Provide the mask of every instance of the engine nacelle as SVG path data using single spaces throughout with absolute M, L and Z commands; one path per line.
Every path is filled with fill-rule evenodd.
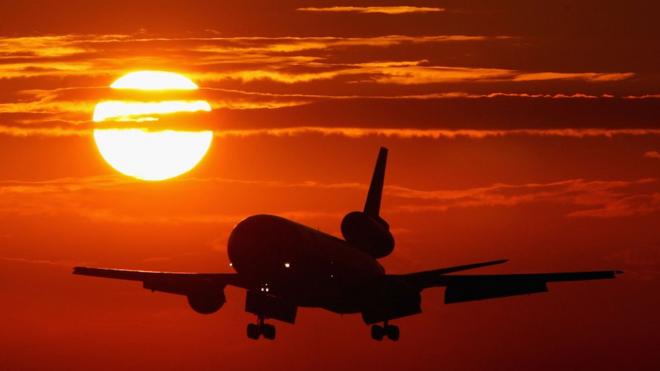
M 389 230 L 389 226 L 384 220 L 371 217 L 362 212 L 355 211 L 346 215 L 342 221 L 341 226 L 342 235 L 346 241 L 375 258 L 381 258 L 390 254 L 394 248 L 394 239 Z
M 216 312 L 223 306 L 226 301 L 226 299 L 223 291 L 219 291 L 221 292 L 215 293 L 191 294 L 187 295 L 188 302 L 191 308 L 196 312 L 202 314 L 211 314 Z

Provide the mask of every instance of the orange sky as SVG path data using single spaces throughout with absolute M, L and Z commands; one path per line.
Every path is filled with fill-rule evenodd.
M 228 1 L 30 1 L 0 3 L 0 265 L 0 369 L 256 369 L 419 369 L 658 369 L 660 334 L 660 222 L 660 48 L 656 20 L 660 7 L 649 0 L 617 5 L 598 1 L 554 1 L 550 3 L 511 1 L 368 2 Z M 400 343 L 374 343 L 359 316 L 340 316 L 318 310 L 301 310 L 296 325 L 279 324 L 277 342 L 250 342 L 243 332 L 253 316 L 243 312 L 245 293 L 227 288 L 228 304 L 213 316 L 201 316 L 190 310 L 182 297 L 148 293 L 137 284 L 74 277 L 69 272 L 74 264 L 179 271 L 229 271 L 225 243 L 232 226 L 251 213 L 275 213 L 338 235 L 342 215 L 361 207 L 377 149 L 381 144 L 391 149 L 383 206 L 398 247 L 382 264 L 395 273 L 508 257 L 512 262 L 483 272 L 551 271 L 617 268 L 627 272 L 615 281 L 551 285 L 549 294 L 443 306 L 441 289 L 424 292 L 423 315 L 397 320 L 403 334 Z M 93 105 L 116 94 L 107 87 L 125 72 L 141 69 L 173 70 L 187 75 L 201 87 L 195 94 L 211 103 L 213 112 L 158 123 L 169 128 L 214 130 L 216 137 L 206 158 L 192 172 L 171 181 L 148 183 L 121 176 L 102 160 L 91 137 Z

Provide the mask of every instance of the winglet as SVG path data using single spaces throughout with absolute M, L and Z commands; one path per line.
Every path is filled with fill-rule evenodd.
M 379 218 L 379 214 L 382 195 L 387 157 L 388 149 L 381 146 L 377 159 L 364 208 L 364 213 L 372 217 Z

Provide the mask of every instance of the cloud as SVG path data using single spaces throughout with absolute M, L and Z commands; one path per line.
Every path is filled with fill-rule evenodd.
M 287 84 L 295 84 L 337 79 L 343 82 L 413 85 L 467 82 L 479 83 L 530 82 L 565 80 L 604 83 L 629 79 L 635 75 L 629 71 L 612 72 L 585 71 L 581 72 L 541 71 L 466 66 L 431 63 L 428 59 L 408 60 L 379 60 L 363 51 L 365 47 L 389 48 L 394 46 L 467 42 L 488 42 L 515 39 L 507 36 L 461 35 L 427 35 L 423 36 L 393 35 L 370 37 L 199 37 L 173 38 L 137 35 L 63 35 L 0 39 L 0 58 L 6 58 L 0 66 L 0 80 L 38 77 L 89 78 L 116 77 L 126 72 L 126 66 L 149 66 L 149 68 L 170 69 L 174 66 L 186 66 L 185 73 L 199 81 L 212 84 L 229 80 L 248 82 L 271 81 Z M 166 50 L 156 55 L 140 51 L 156 48 Z
M 127 66 L 146 66 L 169 69 L 173 66 L 187 66 L 188 72 L 213 69 L 209 62 L 249 66 L 244 71 L 261 70 L 248 65 L 289 67 L 318 60 L 319 57 L 295 54 L 324 49 L 371 46 L 384 47 L 412 43 L 467 42 L 505 39 L 505 36 L 453 35 L 408 36 L 402 35 L 391 35 L 372 37 L 187 37 L 179 38 L 138 35 L 50 35 L 26 37 L 0 38 L 0 79 L 9 79 L 39 77 L 88 77 L 117 76 L 125 72 Z M 153 48 L 165 49 L 164 53 L 157 55 L 140 50 L 153 50 Z
M 199 72 L 194 75 L 198 80 L 214 82 L 225 80 L 238 80 L 244 82 L 250 82 L 268 80 L 286 84 L 308 83 L 313 81 L 330 80 L 342 77 L 351 79 L 354 83 L 372 83 L 406 85 L 413 85 L 466 82 L 492 83 L 508 81 L 515 82 L 565 80 L 579 80 L 587 82 L 602 82 L 626 80 L 636 75 L 632 72 L 618 73 L 599 73 L 595 72 L 573 73 L 546 72 L 532 73 L 510 69 L 443 66 L 430 65 L 425 59 L 415 61 L 383 61 L 336 65 L 318 62 L 308 64 L 313 69 L 305 70 L 288 70 L 280 68 L 261 69 L 249 69 L 230 71 Z
M 382 14 L 393 15 L 415 13 L 423 13 L 444 12 L 445 8 L 431 7 L 405 6 L 370 6 L 366 7 L 354 6 L 334 6 L 330 7 L 305 7 L 296 9 L 299 11 L 310 12 L 333 13 L 345 13 Z
M 424 190 L 396 185 L 387 185 L 384 190 L 389 203 L 388 213 L 405 213 L 445 212 L 452 209 L 469 208 L 516 207 L 533 204 L 544 204 L 566 206 L 570 208 L 565 215 L 574 218 L 607 218 L 641 216 L 660 212 L 660 193 L 656 192 L 658 179 L 616 180 L 596 180 L 570 179 L 555 182 L 516 184 L 499 183 L 473 188 Z M 166 212 L 151 210 L 149 197 L 134 197 L 142 192 L 153 193 L 152 185 L 119 176 L 56 179 L 48 181 L 0 181 L 0 214 L 15 216 L 72 216 L 102 223 L 129 224 L 234 224 L 248 214 L 243 209 L 229 210 L 231 206 L 223 203 L 220 210 L 205 208 L 203 212 L 191 211 L 188 204 L 169 203 Z M 276 191 L 283 196 L 313 192 L 350 192 L 363 193 L 368 185 L 360 183 L 325 183 L 312 181 L 298 182 L 212 178 L 189 178 L 170 182 L 165 188 L 195 190 L 210 188 L 226 192 L 238 189 L 271 194 Z M 326 209 L 322 210 L 292 209 L 272 209 L 275 204 L 259 201 L 261 210 L 270 210 L 274 213 L 297 220 L 338 219 L 343 215 L 343 210 Z M 125 203 L 112 201 L 126 199 Z M 151 200 L 161 199 L 162 194 Z
M 597 73 L 593 72 L 573 73 L 545 72 L 535 72 L 531 73 L 520 73 L 512 80 L 517 81 L 537 81 L 560 80 L 581 80 L 595 82 L 618 81 L 625 80 L 633 77 L 636 75 L 632 72 L 618 73 Z
M 151 193 L 153 184 L 118 175 L 77 178 L 65 178 L 42 181 L 0 181 L 0 215 L 8 215 L 16 217 L 32 217 L 37 216 L 58 217 L 63 216 L 80 218 L 101 223 L 150 225 L 213 224 L 233 225 L 247 216 L 245 213 L 226 211 L 227 205 L 222 205 L 221 210 L 190 211 L 187 203 L 169 202 L 167 212 L 159 212 L 155 207 L 146 207 L 143 199 L 126 203 L 120 200 L 124 198 L 132 198 L 131 194 L 144 192 Z M 192 187 L 198 190 L 205 187 L 211 187 L 216 191 L 233 187 L 279 188 L 286 189 L 303 187 L 310 190 L 321 188 L 336 189 L 350 189 L 356 186 L 352 184 L 321 185 L 311 182 L 294 183 L 290 184 L 276 181 L 256 181 L 214 178 L 202 179 L 193 178 L 181 180 L 173 180 L 161 188 Z M 339 218 L 343 216 L 331 211 L 295 209 L 273 209 L 277 214 L 289 218 L 300 220 L 311 220 L 329 218 Z M 157 197 L 157 204 L 162 203 L 162 199 Z M 118 200 L 105 203 L 104 199 Z M 142 205 L 135 208 L 135 204 Z
M 416 128 L 396 127 L 408 124 L 406 118 L 381 121 L 358 115 L 348 119 L 352 125 L 340 126 L 333 122 L 326 126 L 320 120 L 319 125 L 306 126 L 302 123 L 315 121 L 314 111 L 327 112 L 329 104 L 338 107 L 377 107 L 388 103 L 379 101 L 396 101 L 400 104 L 434 112 L 433 100 L 448 100 L 440 106 L 457 105 L 459 110 L 469 109 L 471 101 L 487 110 L 493 107 L 487 100 L 498 100 L 515 109 L 518 104 L 525 113 L 529 111 L 521 100 L 529 100 L 531 104 L 556 104 L 551 102 L 573 100 L 581 106 L 571 103 L 572 107 L 589 107 L 589 101 L 605 102 L 618 110 L 628 99 L 607 94 L 596 95 L 583 93 L 564 94 L 520 93 L 507 92 L 473 93 L 458 91 L 419 94 L 361 95 L 290 93 L 280 93 L 222 88 L 202 88 L 191 96 L 181 96 L 182 99 L 202 99 L 209 102 L 214 110 L 211 114 L 186 116 L 182 114 L 161 116 L 158 123 L 144 124 L 146 129 L 215 130 L 217 135 L 227 137 L 317 135 L 336 135 L 354 138 L 380 136 L 405 139 L 424 138 L 430 139 L 449 138 L 483 138 L 513 136 L 599 137 L 657 135 L 657 129 L 650 127 L 652 122 L 645 119 L 632 123 L 626 114 L 626 126 L 637 127 L 633 129 L 598 128 L 593 126 L 601 124 L 600 118 L 578 116 L 586 110 L 571 110 L 580 118 L 572 120 L 592 128 L 569 128 L 558 122 L 559 128 L 553 129 L 554 123 L 550 122 L 536 129 L 519 128 L 506 124 L 483 125 L 480 121 L 470 121 L 474 128 L 460 129 L 462 117 L 446 116 L 443 123 L 419 121 L 418 125 L 431 128 Z M 32 136 L 88 136 L 97 124 L 92 123 L 91 116 L 97 103 L 103 99 L 141 101 L 149 97 L 137 95 L 123 95 L 107 87 L 91 86 L 74 86 L 65 88 L 20 90 L 15 93 L 11 102 L 0 103 L 0 135 L 23 137 Z M 284 127 L 288 122 L 280 119 L 287 115 L 301 122 L 300 126 Z M 278 110 L 274 116 L 240 111 Z M 608 126 L 620 122 L 610 114 L 610 122 L 604 120 L 601 125 Z M 112 128 L 127 127 L 126 123 L 114 123 Z M 497 117 L 506 113 L 496 111 L 490 117 Z M 529 119 L 535 119 L 536 112 L 529 112 Z M 275 117 L 270 124 L 266 117 Z M 432 128 L 435 126 L 447 126 L 451 128 Z M 295 110 L 285 109 L 300 106 Z M 640 102 L 631 104 L 653 104 Z M 491 126 L 500 129 L 486 129 Z M 344 121 L 346 117 L 335 121 Z
M 585 217 L 608 218 L 619 217 L 640 216 L 652 214 L 660 211 L 660 193 L 653 193 L 651 194 L 641 194 L 625 195 L 618 198 L 613 198 L 595 208 L 591 209 L 576 211 L 567 215 L 570 217 Z
M 402 139 L 455 139 L 459 138 L 482 139 L 498 137 L 519 136 L 586 138 L 596 137 L 611 138 L 617 136 L 660 136 L 660 129 L 569 129 L 515 129 L 509 130 L 433 129 L 381 128 L 335 127 L 293 127 L 291 128 L 254 129 L 225 130 L 216 131 L 216 136 L 221 137 L 279 136 L 318 135 L 333 135 L 351 138 L 360 138 L 377 136 Z
M 456 99 L 475 99 L 498 98 L 504 97 L 508 98 L 549 99 L 611 99 L 618 98 L 613 95 L 605 93 L 599 95 L 583 93 L 545 93 L 503 92 L 481 93 L 473 93 L 462 91 L 451 91 L 434 93 L 416 94 L 401 94 L 381 95 L 359 94 L 350 95 L 324 94 L 282 93 L 278 93 L 221 88 L 205 88 L 205 90 L 255 97 L 266 97 L 274 99 L 299 99 L 308 102 L 316 100 L 347 100 L 352 99 L 413 100 Z M 630 99 L 630 95 L 622 98 L 625 99 Z
M 492 98 L 567 99 L 597 99 L 616 98 L 608 94 L 597 95 L 582 93 L 563 94 L 559 93 L 548 94 L 536 93 L 495 92 L 489 93 L 471 93 L 459 91 L 419 94 L 403 94 L 381 95 L 359 94 L 349 95 L 287 93 L 273 93 L 262 91 L 252 91 L 223 88 L 201 88 L 198 95 L 208 101 L 214 109 L 228 108 L 233 109 L 269 109 L 301 105 L 324 100 L 341 100 L 362 99 L 385 100 L 421 100 L 444 99 L 479 99 Z M 146 99 L 144 95 L 124 93 L 120 94 L 106 87 L 70 87 L 50 89 L 32 89 L 18 91 L 19 101 L 0 103 L 0 113 L 48 113 L 52 114 L 71 113 L 80 113 L 91 114 L 98 100 L 111 98 L 116 99 L 141 100 Z M 167 99 L 172 99 L 170 93 Z
M 523 69 L 470 66 L 446 65 L 446 59 L 432 57 L 434 48 L 465 47 L 464 43 L 521 42 L 516 38 L 504 36 L 462 35 L 388 35 L 372 37 L 241 37 L 195 36 L 176 38 L 144 34 L 128 35 L 92 35 L 49 35 L 0 39 L 0 135 L 19 136 L 86 136 L 93 128 L 90 120 L 94 106 L 102 99 L 114 99 L 106 85 L 125 72 L 127 66 L 174 69 L 186 66 L 184 72 L 205 87 L 199 91 L 215 110 L 212 118 L 240 118 L 236 121 L 201 122 L 213 130 L 226 123 L 233 128 L 241 127 L 277 128 L 262 130 L 216 130 L 218 136 L 291 135 L 321 134 L 351 137 L 378 136 L 405 138 L 489 137 L 511 135 L 588 136 L 635 135 L 655 135 L 652 129 L 642 134 L 642 128 L 649 127 L 646 110 L 639 110 L 643 123 L 630 122 L 631 131 L 584 130 L 544 131 L 466 131 L 405 129 L 409 122 L 371 122 L 360 106 L 344 124 L 340 118 L 327 129 L 321 128 L 328 121 L 322 111 L 328 107 L 324 101 L 353 100 L 431 101 L 441 99 L 484 99 L 497 98 L 591 100 L 611 98 L 618 108 L 623 100 L 612 95 L 589 93 L 588 84 L 603 84 L 633 77 L 631 72 L 597 72 L 528 71 Z M 534 81 L 570 81 L 579 87 L 566 92 L 529 88 L 534 92 L 514 91 L 511 84 L 526 87 Z M 436 126 L 464 127 L 467 120 L 459 115 L 446 115 L 436 123 L 423 118 L 416 122 L 419 127 Z M 606 119 L 585 120 L 558 124 L 564 126 L 608 126 L 618 119 L 611 116 Z M 246 117 L 265 123 L 267 114 L 235 111 L 276 110 L 276 124 L 245 122 L 234 123 Z M 476 122 L 477 127 L 506 128 L 501 110 L 493 115 L 499 123 Z M 649 100 L 655 96 L 640 94 L 623 98 Z M 357 107 L 362 102 L 347 102 L 347 106 Z M 309 125 L 304 128 L 282 128 L 284 126 Z M 282 120 L 288 113 L 293 118 L 288 123 Z M 315 117 L 313 111 L 318 108 L 321 113 Z M 363 125 L 377 127 L 363 130 Z M 21 79 L 30 78 L 29 84 Z
M 371 75 L 372 80 L 381 83 L 388 83 L 409 85 L 410 84 L 424 84 L 448 82 L 477 81 L 502 81 L 506 80 L 515 82 L 565 80 L 580 80 L 590 82 L 617 81 L 632 78 L 635 74 L 630 72 L 622 73 L 600 73 L 594 72 L 572 73 L 546 72 L 529 72 L 509 69 L 438 66 L 428 65 L 427 61 L 398 62 L 375 62 L 358 64 L 358 70 Z
M 95 103 L 90 101 L 55 101 L 36 100 L 32 101 L 26 101 L 6 103 L 0 103 L 0 113 L 39 113 L 56 115 L 66 113 L 83 113 L 87 114 L 92 112 Z
M 160 125 L 151 125 L 151 129 L 168 128 L 195 129 L 195 128 L 212 129 L 216 127 L 215 120 L 229 110 L 235 112 L 249 110 L 272 110 L 334 101 L 342 105 L 376 104 L 380 100 L 399 101 L 406 104 L 411 104 L 415 101 L 452 100 L 460 105 L 472 100 L 483 106 L 485 100 L 494 99 L 509 100 L 507 104 L 511 104 L 511 99 L 540 100 L 577 100 L 582 101 L 608 99 L 612 105 L 619 105 L 629 98 L 618 98 L 608 94 L 597 95 L 582 93 L 562 94 L 522 93 L 508 92 L 474 93 L 455 91 L 419 94 L 398 94 L 394 92 L 389 95 L 356 94 L 352 95 L 295 93 L 278 93 L 222 88 L 203 88 L 194 93 L 173 97 L 188 100 L 206 100 L 215 112 L 212 116 L 184 117 L 180 115 L 163 116 Z M 107 87 L 87 86 L 47 89 L 29 89 L 16 92 L 9 102 L 0 103 L 0 134 L 18 136 L 38 135 L 43 136 L 60 136 L 67 135 L 67 130 L 71 129 L 70 135 L 83 135 L 94 127 L 91 117 L 97 103 L 104 100 L 133 101 L 139 102 L 153 100 L 155 96 L 135 93 L 118 92 Z M 172 100 L 172 95 L 156 95 L 156 98 Z M 315 108 L 307 108 L 298 112 L 308 112 Z M 417 108 L 432 109 L 430 105 Z M 635 126 L 645 127 L 644 123 Z M 427 132 L 421 136 L 430 136 Z M 319 105 L 320 110 L 325 106 Z
M 660 159 L 660 152 L 658 151 L 648 151 L 644 153 L 644 157 L 647 158 L 656 159 Z
M 90 136 L 92 133 L 91 129 L 78 129 L 70 127 L 28 127 L 6 126 L 0 124 L 0 135 L 4 135 L 14 137 L 79 137 Z
M 290 37 L 268 38 L 263 37 L 209 38 L 199 40 L 203 45 L 193 47 L 193 51 L 209 54 L 207 58 L 213 55 L 220 55 L 229 56 L 239 54 L 257 56 L 265 56 L 259 53 L 289 53 L 351 47 L 388 47 L 407 44 L 426 44 L 452 42 L 468 42 L 502 40 L 512 39 L 508 36 L 458 35 L 422 35 L 418 36 L 404 35 L 384 35 L 386 36 L 363 37 L 334 37 L 330 36 L 318 37 Z
M 36 181 L 8 180 L 4 180 L 0 181 L 0 195 L 5 196 L 15 194 L 27 194 L 32 195 L 36 194 L 43 195 L 69 193 L 92 190 L 109 189 L 124 185 L 136 184 L 139 182 L 130 178 L 115 176 L 94 176 L 96 177 L 74 178 L 62 178 L 50 180 Z
M 490 68 L 454 67 L 438 66 L 428 66 L 426 60 L 420 61 L 386 62 L 371 62 L 358 64 L 356 69 L 348 71 L 355 74 L 364 74 L 368 75 L 367 79 L 379 83 L 402 84 L 406 85 L 413 84 L 424 84 L 448 82 L 457 82 L 475 80 L 498 80 L 510 78 L 516 73 L 513 70 Z
M 416 201 L 415 203 L 398 205 L 394 209 L 405 212 L 444 211 L 457 208 L 494 207 L 513 207 L 525 204 L 549 203 L 566 205 L 580 209 L 568 212 L 567 217 L 589 217 L 606 218 L 640 216 L 660 212 L 660 193 L 646 190 L 647 188 L 656 189 L 658 179 L 643 179 L 628 181 L 609 181 L 574 179 L 557 182 L 520 184 L 494 184 L 490 186 L 458 190 L 444 190 L 424 191 L 396 186 L 386 187 L 386 195 Z
M 72 260 L 55 260 L 37 259 L 33 259 L 14 257 L 10 257 L 0 256 L 0 261 L 12 263 L 31 264 L 45 265 L 63 267 L 70 268 L 79 264 L 80 263 Z
M 117 175 L 115 176 L 100 176 L 80 178 L 65 178 L 42 181 L 0 181 L 0 214 L 25 217 L 44 216 L 52 217 L 71 216 L 102 223 L 135 224 L 232 224 L 244 216 L 224 213 L 189 213 L 185 212 L 160 214 L 136 211 L 110 204 L 101 203 L 95 196 L 111 197 L 149 185 L 130 178 Z
M 640 95 L 632 95 L 624 96 L 625 99 L 660 99 L 660 94 L 644 94 Z
M 426 129 L 404 128 L 372 128 L 350 127 L 325 127 L 301 126 L 295 127 L 252 129 L 235 129 L 215 130 L 215 136 L 221 138 L 276 137 L 287 137 L 309 135 L 338 136 L 354 139 L 370 137 L 382 137 L 406 140 L 419 139 L 428 139 L 432 140 L 443 139 L 482 139 L 506 137 L 537 137 L 586 138 L 610 138 L 622 136 L 660 136 L 660 129 L 606 129 L 602 128 L 582 129 L 573 128 L 555 129 L 520 129 L 498 130 L 460 129 Z M 93 127 L 60 126 L 50 127 L 20 126 L 8 126 L 0 124 L 0 135 L 19 137 L 26 137 L 30 136 L 45 137 L 87 136 L 92 134 Z M 159 130 L 157 125 L 144 126 L 144 130 Z M 110 125 L 104 128 L 122 128 Z
M 0 38 L 0 59 L 17 59 L 33 57 L 61 57 L 84 53 L 86 49 L 75 44 L 76 37 L 72 35 L 62 35 L 58 36 L 46 36 L 24 37 L 8 37 Z

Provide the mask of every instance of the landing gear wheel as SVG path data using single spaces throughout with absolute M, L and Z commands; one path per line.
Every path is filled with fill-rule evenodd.
M 255 340 L 257 340 L 259 337 L 261 333 L 260 328 L 257 324 L 252 324 L 252 323 L 247 325 L 247 334 L 248 338 Z
M 386 334 L 388 338 L 389 339 L 393 341 L 398 341 L 400 336 L 400 332 L 398 326 L 392 325 L 388 325 L 385 329 Z
M 261 328 L 261 332 L 266 339 L 270 340 L 274 340 L 276 336 L 276 329 L 273 325 L 269 324 L 263 324 Z
M 379 325 L 373 325 L 371 328 L 371 335 L 372 339 L 379 341 L 382 341 L 385 334 L 385 329 Z

